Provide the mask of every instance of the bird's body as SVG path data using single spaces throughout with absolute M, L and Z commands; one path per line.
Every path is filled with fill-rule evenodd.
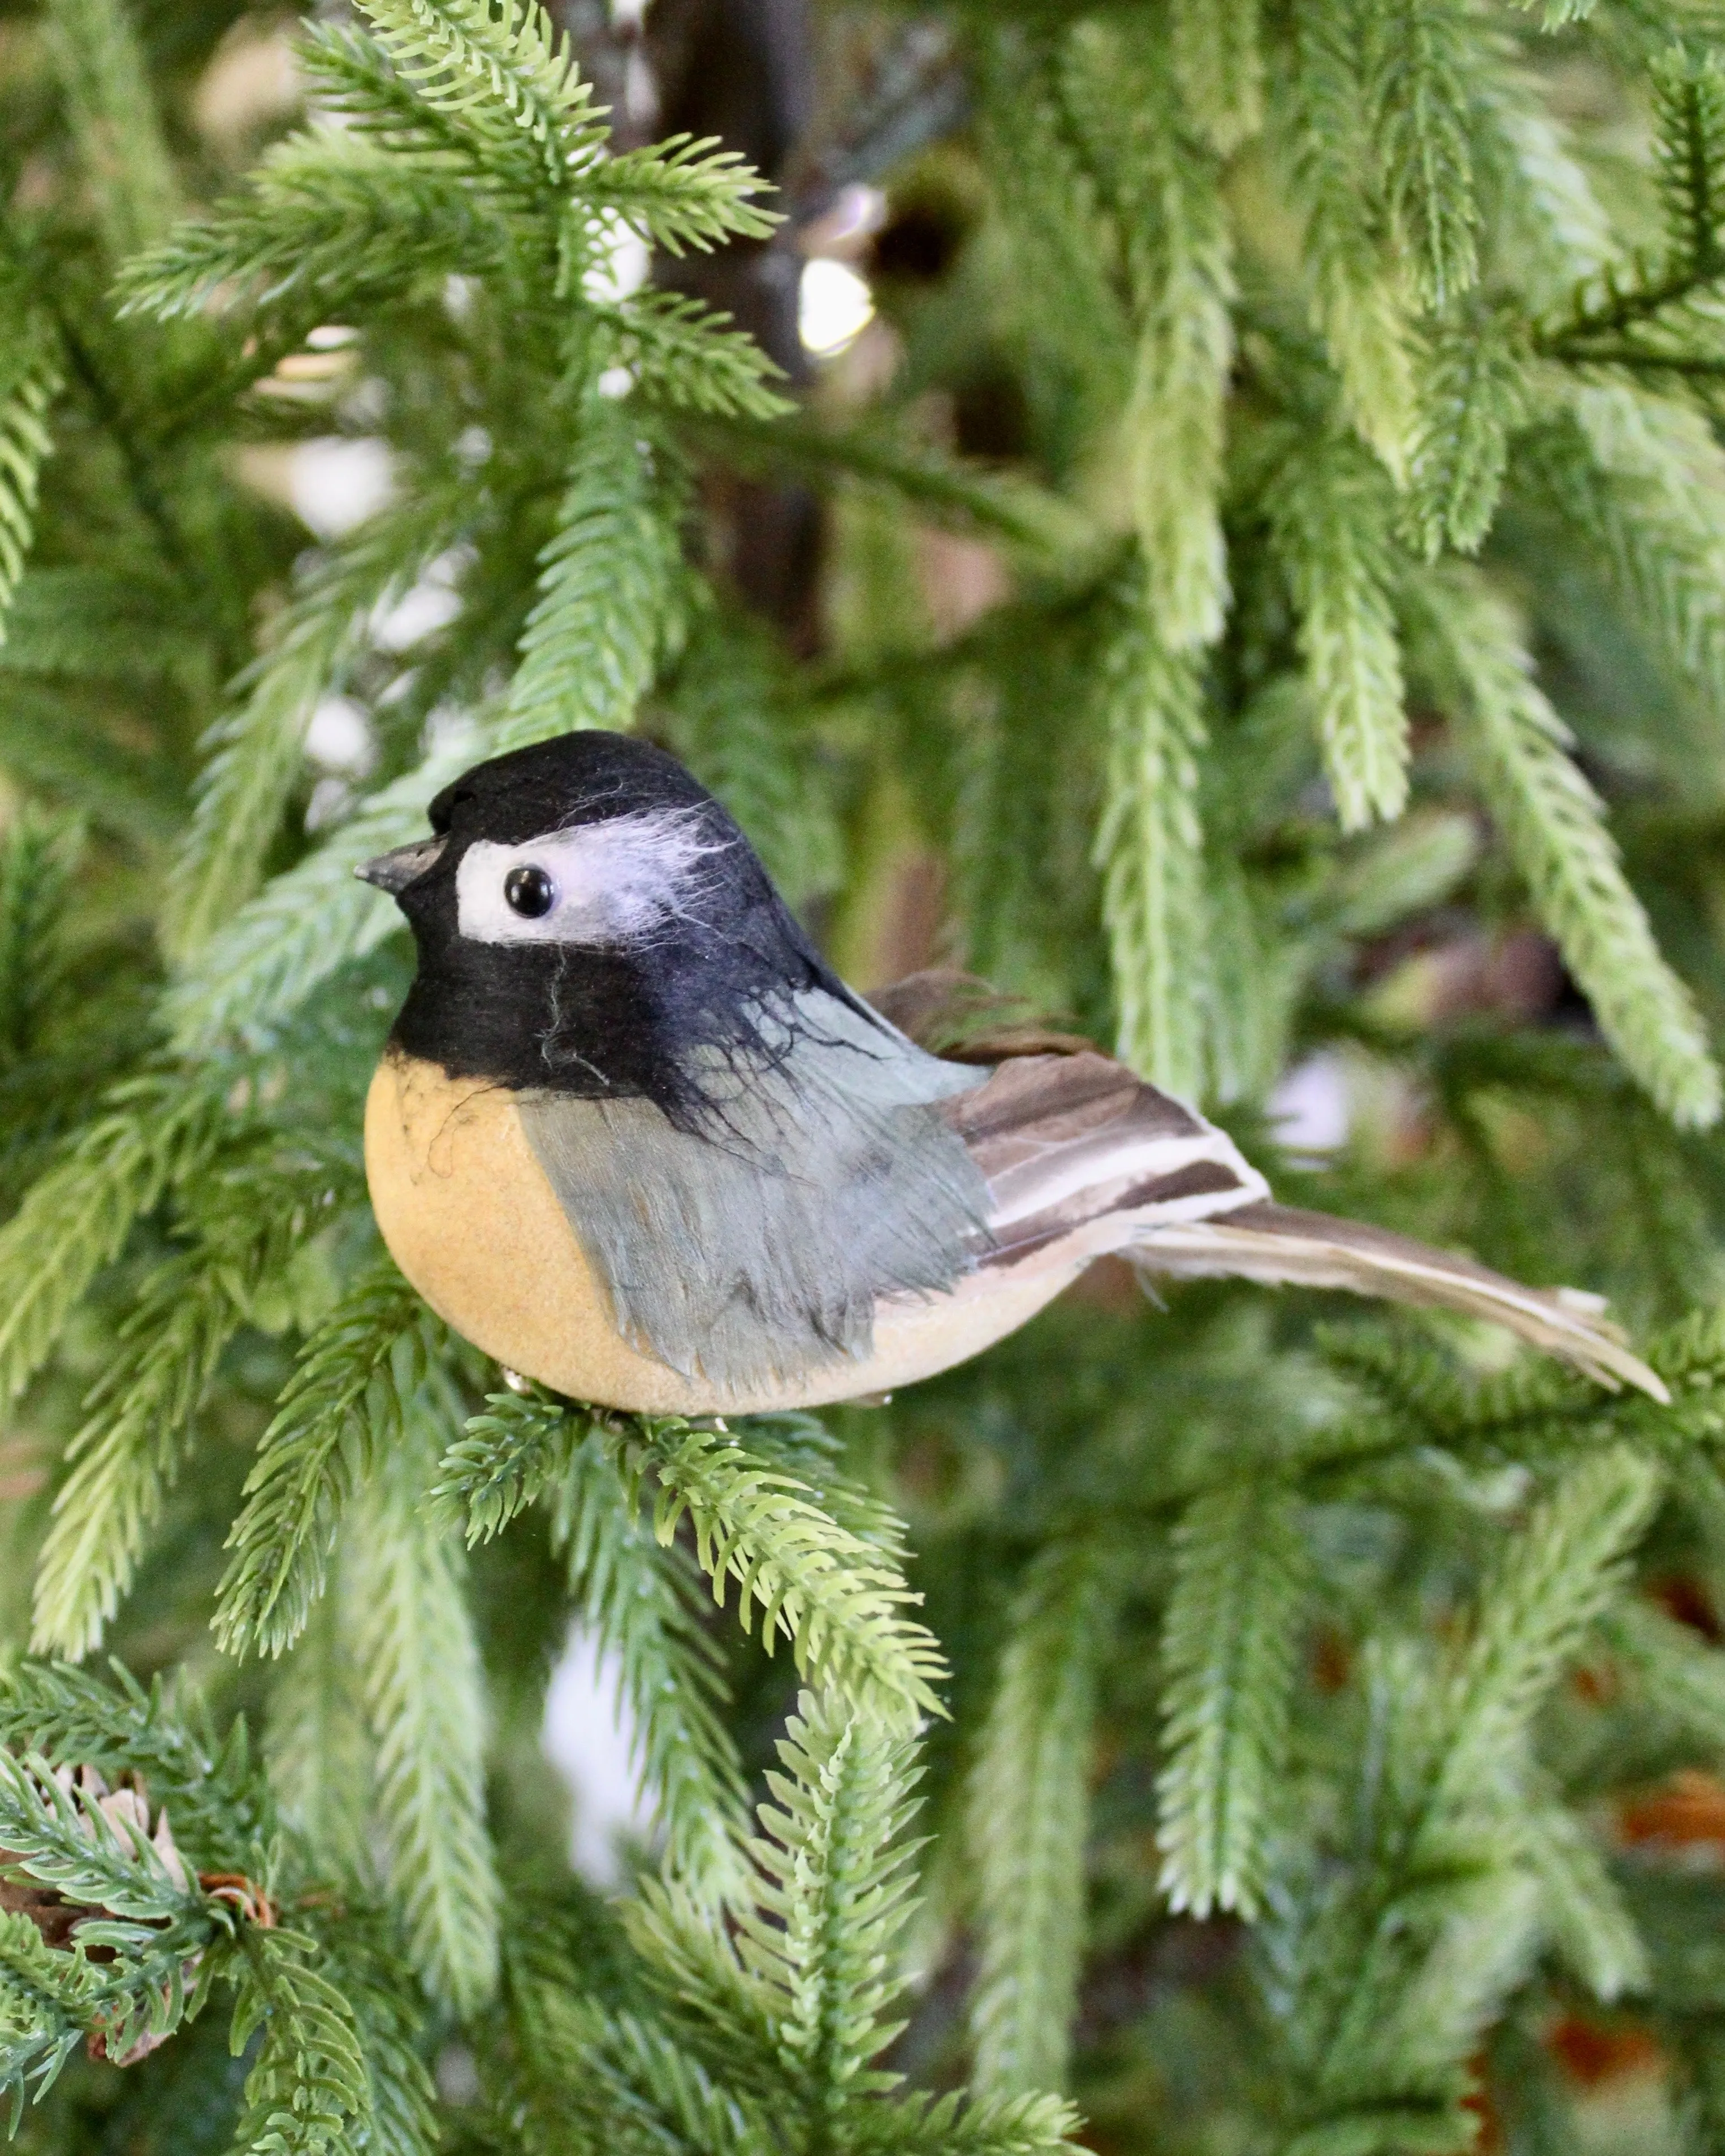
M 393 1055 L 379 1065 L 367 1106 L 367 1163 L 380 1227 L 401 1268 L 448 1323 L 497 1361 L 573 1398 L 652 1414 L 731 1412 L 809 1406 L 897 1389 L 969 1358 L 1030 1318 L 1089 1261 L 1074 1253 L 1054 1261 L 1039 1253 L 1009 1284 L 966 1277 L 942 1296 L 887 1296 L 875 1308 L 866 1347 L 722 1384 L 706 1375 L 696 1337 L 681 1370 L 623 1336 L 612 1295 L 535 1156 L 517 1101 L 506 1091 L 470 1080 L 451 1081 L 435 1066 Z
M 421 968 L 367 1103 L 366 1164 L 381 1232 L 405 1274 L 454 1329 L 506 1366 L 571 1396 L 643 1413 L 732 1413 L 819 1404 L 891 1390 L 963 1361 L 1024 1323 L 1099 1256 L 1118 1252 L 1151 1273 L 1235 1274 L 1382 1294 L 1493 1316 L 1604 1380 L 1661 1389 L 1585 1297 L 1530 1289 L 1382 1230 L 1279 1207 L 1225 1134 L 1083 1042 L 1019 1030 L 940 1055 L 916 1043 L 957 983 L 926 976 L 871 1006 L 834 978 L 788 914 L 732 819 L 669 757 L 623 737 L 585 733 L 483 764 L 433 804 L 434 839 L 371 865 L 372 878 L 396 892 L 416 931 Z

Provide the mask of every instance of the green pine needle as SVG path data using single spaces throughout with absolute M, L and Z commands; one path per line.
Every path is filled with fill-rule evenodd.
M 500 0 L 495 12 L 489 0 L 362 0 L 377 44 L 417 97 L 468 137 L 475 162 L 518 176 L 530 186 L 567 189 L 576 172 L 592 161 L 605 136 L 590 86 L 582 80 L 566 43 L 559 40 L 538 0 Z
M 1142 1075 L 1187 1099 L 1203 1091 L 1205 1055 L 1202 1019 L 1205 932 L 1202 829 L 1197 797 L 1199 757 L 1205 740 L 1201 684 L 1192 661 L 1165 650 L 1129 582 L 1118 628 L 1104 655 L 1100 699 L 1107 744 L 1106 793 L 1094 857 L 1103 877 L 1103 916 L 1112 959 L 1118 1053 Z
M 1660 954 L 1642 907 L 1623 874 L 1596 795 L 1569 754 L 1570 735 L 1537 684 L 1513 615 L 1484 586 L 1459 574 L 1421 586 L 1421 598 L 1442 641 L 1443 662 L 1467 716 L 1483 787 L 1538 911 L 1618 1055 L 1659 1106 L 1680 1126 L 1710 1126 L 1720 1113 L 1720 1078 L 1691 996 Z
M 218 1592 L 214 1630 L 223 1650 L 240 1658 L 253 1651 L 271 1658 L 282 1655 L 302 1631 L 312 1604 L 323 1591 L 330 1556 L 341 1517 L 377 1458 L 400 1441 L 406 1405 L 423 1378 L 432 1322 L 422 1303 L 386 1258 L 372 1264 L 306 1343 L 245 1486 L 247 1501 L 227 1540 L 233 1554 Z
M 584 408 L 554 537 L 542 557 L 538 594 L 522 637 L 521 659 L 497 733 L 497 747 L 517 747 L 555 733 L 592 726 L 627 730 L 662 658 L 680 639 L 682 567 L 657 454 L 627 410 L 595 399 Z
M 1218 153 L 1230 155 L 1259 130 L 1263 117 L 1263 66 L 1257 0 L 1174 0 L 1171 36 L 1175 73 L 1185 106 L 1198 131 Z
M 182 1073 L 130 1080 L 110 1094 L 105 1110 L 69 1144 L 59 1160 L 33 1184 L 18 1211 L 0 1231 L 0 1400 L 14 1398 L 47 1359 L 96 1273 L 118 1256 L 136 1220 L 155 1206 L 166 1190 L 200 1168 L 216 1145 L 225 1120 L 231 1074 L 213 1070 L 187 1083 Z
M 59 79 L 74 141 L 110 259 L 116 264 L 158 238 L 174 214 L 180 189 L 164 136 L 141 41 L 125 0 L 49 0 L 44 12 L 48 49 Z
M 303 1940 L 293 1933 L 260 1932 L 248 1936 L 229 2041 L 237 2055 L 261 2029 L 262 2042 L 245 2082 L 244 2109 L 234 2144 L 247 2156 L 343 2156 L 367 2134 L 372 2124 L 372 2089 L 353 2008 L 322 1972 L 305 1962 Z
M 458 541 L 475 491 L 470 474 L 413 486 L 398 506 L 383 510 L 314 570 L 285 616 L 274 650 L 253 670 L 244 703 L 212 730 L 192 821 L 169 885 L 168 925 L 176 955 L 184 959 L 207 943 L 261 880 L 261 867 L 300 771 L 305 732 L 317 703 L 343 685 L 345 667 L 362 648 L 370 620 L 402 598 L 434 561 Z
M 808 1497 L 803 1481 L 774 1471 L 726 1431 L 643 1418 L 644 1458 L 661 1486 L 655 1512 L 655 1532 L 668 1546 L 685 1512 L 694 1531 L 698 1562 L 711 1580 L 714 1599 L 722 1604 L 729 1581 L 737 1582 L 739 1614 L 747 1630 L 758 1604 L 761 1640 L 770 1652 L 781 1633 L 788 1638 L 798 1669 L 815 1681 L 846 1686 L 888 1722 L 900 1727 L 918 1713 L 942 1712 L 935 1689 L 946 1667 L 931 1634 L 903 1614 L 916 1600 L 890 1555 L 842 1525 Z
M 478 2010 L 496 1985 L 499 1893 L 484 1813 L 485 1717 L 478 1647 L 465 1596 L 465 1568 L 459 1544 L 426 1506 L 445 1430 L 459 1410 L 449 1383 L 431 1377 L 403 1397 L 393 1429 L 371 1448 L 371 1472 L 354 1502 L 350 1532 L 351 1608 L 377 1759 L 376 1809 L 384 1841 L 384 1873 L 391 1901 L 399 1908 L 413 1964 L 433 1994 L 465 2015 Z
M 1394 613 L 1395 563 L 1390 527 L 1392 504 L 1384 475 L 1363 455 L 1335 441 L 1325 441 L 1310 452 L 1296 451 L 1281 475 L 1271 504 L 1274 544 L 1292 589 L 1299 619 L 1298 639 L 1339 822 L 1345 831 L 1361 829 L 1376 818 L 1394 819 L 1406 804 L 1409 748 L 1400 652 Z
M 117 1352 L 85 1399 L 88 1418 L 67 1449 L 72 1471 L 56 1495 L 52 1521 L 38 1560 L 33 1613 L 32 1650 L 79 1659 L 95 1649 L 132 1578 L 146 1541 L 193 1442 L 194 1420 L 226 1345 L 247 1317 L 259 1286 L 279 1275 L 309 1235 L 326 1223 L 336 1178 L 319 1166 L 297 1173 L 259 1173 L 248 1163 L 218 1181 L 215 1217 L 204 1220 L 198 1249 L 162 1264 L 141 1288 Z
M 768 239 L 780 220 L 778 215 L 756 207 L 752 198 L 763 186 L 756 173 L 736 152 L 719 148 L 718 139 L 674 135 L 650 146 L 606 158 L 581 175 L 581 197 L 594 208 L 616 213 L 651 244 L 678 256 L 691 248 L 705 253 L 732 237 Z
M 722 1715 L 729 1699 L 720 1653 L 702 1625 L 701 1581 L 685 1552 L 674 1543 L 662 1547 L 641 1512 L 638 1496 L 620 1475 L 598 1428 L 568 1445 L 552 1491 L 552 1541 L 567 1556 L 571 1590 L 580 1621 L 599 1647 L 618 1659 L 621 1693 L 631 1708 L 640 1768 L 653 1795 L 671 1866 L 693 1892 L 716 1904 L 736 1887 L 747 1806 L 743 1772 Z
M 909 1794 L 917 1778 L 908 1741 L 858 1715 L 842 1696 L 803 1693 L 777 1748 L 783 1771 L 767 1774 L 772 1802 L 759 1808 L 762 1835 L 750 1845 L 760 1873 L 753 1907 L 739 1913 L 741 1958 L 771 2002 L 782 2059 L 803 2093 L 812 2125 L 857 2096 L 891 2087 L 899 2077 L 870 2070 L 870 2064 L 901 2025 L 884 2019 L 905 1986 L 894 1948 L 913 1904 L 915 1845 L 906 1843 L 905 1830 L 916 1808 Z
M 968 2011 L 978 2087 L 1001 2100 L 1057 2086 L 1064 2080 L 1081 1960 L 1086 1903 L 1085 1861 L 1098 1665 L 1094 1650 L 1112 1619 L 1117 1582 L 1094 1539 L 1076 1537 L 1046 1545 L 1032 1561 L 1017 1594 L 993 1697 L 983 1727 L 968 1794 L 968 1842 L 974 1871 L 980 1960 Z
M 1477 275 L 1477 224 L 1466 88 L 1469 59 L 1467 18 L 1462 0 L 1369 0 L 1364 28 L 1373 67 L 1367 93 L 1387 211 L 1425 303 L 1439 308 L 1470 288 Z
M 484 751 L 470 737 L 443 746 L 414 771 L 378 791 L 295 867 L 274 879 L 190 958 L 163 998 L 162 1011 L 176 1049 L 191 1057 L 209 1056 L 236 1036 L 268 1040 L 342 966 L 368 953 L 404 925 L 393 901 L 355 878 L 354 869 L 374 855 L 426 836 L 426 806 L 439 790 L 470 766 Z
M 346 1563 L 340 1536 L 329 1580 L 270 1691 L 264 1747 L 270 1791 L 285 1827 L 297 1837 L 313 1877 L 363 1887 L 374 1877 L 374 1851 L 371 1843 L 371 1794 L 376 1781 L 376 1753 L 367 1718 L 360 1662 L 357 1653 L 352 1566 Z M 354 1532 L 350 1521 L 344 1532 L 350 1545 Z
M 1445 545 L 1470 556 L 1480 552 L 1495 514 L 1507 462 L 1509 435 L 1522 418 L 1526 404 L 1525 355 L 1517 326 L 1501 315 L 1463 319 L 1438 330 L 1421 378 L 1420 422 L 1410 456 L 1410 488 L 1404 519 L 1411 542 L 1427 561 L 1435 561 Z
M 168 322 L 207 311 L 285 317 L 289 325 L 311 326 L 330 313 L 363 309 L 456 274 L 482 275 L 498 267 L 508 247 L 509 234 L 484 202 L 453 174 L 379 149 L 366 138 L 326 126 L 275 146 L 244 192 L 218 204 L 209 218 L 182 224 L 158 246 L 129 262 L 119 284 L 127 309 Z
M 1374 182 L 1375 151 L 1371 139 L 1368 94 L 1367 0 L 1328 0 L 1328 4 L 1300 9 L 1294 28 L 1292 67 L 1286 97 L 1281 100 L 1280 144 L 1305 221 L 1304 268 L 1310 311 L 1338 376 L 1343 404 L 1352 424 L 1399 484 L 1404 478 L 1414 419 L 1413 336 L 1408 301 L 1391 257 L 1386 212 Z
M 33 533 L 41 465 L 53 448 L 46 417 L 63 384 L 63 371 L 52 340 L 40 318 L 14 314 L 5 331 L 6 345 L 0 351 L 0 644 L 5 640 L 7 614 L 21 578 Z M 6 281 L 0 281 L 0 295 L 9 313 L 20 305 L 19 296 Z
M 1224 1909 L 1253 1917 L 1263 1907 L 1271 1874 L 1270 1845 L 1286 1771 L 1291 1698 L 1300 1648 L 1300 1620 L 1309 1569 L 1293 1505 L 1286 1489 L 1241 1484 L 1198 1499 L 1183 1516 L 1175 1537 L 1175 1578 L 1163 1624 L 1163 1767 L 1158 1777 L 1160 1884 L 1173 1909 L 1203 1917 Z

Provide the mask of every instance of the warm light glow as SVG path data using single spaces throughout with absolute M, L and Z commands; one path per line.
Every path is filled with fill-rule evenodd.
M 818 257 L 807 262 L 801 274 L 798 327 L 803 347 L 816 357 L 834 356 L 852 342 L 872 317 L 875 311 L 870 288 L 863 277 L 845 264 Z

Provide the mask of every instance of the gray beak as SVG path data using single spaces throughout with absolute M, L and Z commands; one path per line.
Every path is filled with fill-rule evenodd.
M 353 873 L 360 879 L 394 896 L 438 862 L 448 841 L 442 836 L 404 845 L 357 865 Z

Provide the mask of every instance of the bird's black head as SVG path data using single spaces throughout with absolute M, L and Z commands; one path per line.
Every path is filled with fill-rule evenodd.
M 680 1121 L 700 1112 L 695 1050 L 748 1051 L 793 1014 L 796 997 L 815 987 L 845 995 L 789 912 L 732 818 L 672 757 L 644 742 L 592 730 L 567 735 L 480 763 L 439 794 L 429 810 L 434 837 L 368 864 L 358 873 L 394 895 L 414 931 L 418 973 L 391 1038 L 403 1050 L 459 1075 L 593 1098 L 649 1096 Z

